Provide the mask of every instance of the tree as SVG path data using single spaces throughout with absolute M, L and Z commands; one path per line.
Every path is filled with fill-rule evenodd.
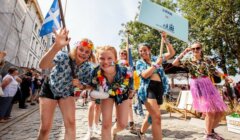
M 240 67 L 240 19 L 239 20 L 240 14 L 240 0 L 206 0 L 202 1 L 196 0 L 178 0 L 178 4 L 181 12 L 189 21 L 190 27 L 189 36 L 191 41 L 200 41 L 203 45 L 205 50 L 209 55 L 213 55 L 219 58 L 219 66 L 223 69 L 224 73 L 235 75 L 237 71 Z

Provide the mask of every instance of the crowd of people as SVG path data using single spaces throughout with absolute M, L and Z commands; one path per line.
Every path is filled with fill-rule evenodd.
M 161 140 L 163 136 L 162 134 L 160 105 L 163 103 L 163 95 L 168 93 L 169 87 L 167 77 L 162 66 L 163 63 L 175 56 L 175 50 L 167 38 L 166 33 L 162 33 L 162 40 L 166 48 L 167 52 L 158 56 L 153 56 L 151 52 L 151 46 L 147 43 L 142 43 L 138 45 L 138 52 L 139 58 L 133 67 L 129 65 L 128 54 L 128 48 L 122 50 L 118 53 L 115 47 L 107 45 L 94 48 L 93 42 L 89 39 L 85 38 L 76 43 L 73 49 L 69 52 L 63 51 L 63 48 L 71 41 L 68 37 L 69 30 L 63 28 L 58 33 L 54 30 L 55 38 L 55 42 L 45 55 L 41 58 L 39 66 L 42 70 L 51 70 L 49 76 L 42 78 L 39 73 L 28 72 L 23 75 L 18 75 L 18 70 L 15 68 L 10 68 L 7 75 L 2 79 L 1 86 L 5 95 L 0 97 L 0 119 L 2 123 L 10 115 L 11 109 L 10 103 L 19 89 L 23 96 L 19 102 L 19 108 L 26 108 L 26 100 L 28 97 L 32 106 L 35 101 L 39 102 L 40 112 L 40 126 L 38 136 L 38 140 L 48 140 L 53 122 L 55 109 L 58 105 L 62 114 L 65 128 L 65 139 L 76 139 L 75 104 L 76 97 L 89 95 L 91 99 L 88 109 L 88 131 L 84 139 L 90 140 L 93 133 L 101 135 L 101 139 L 106 140 L 117 139 L 117 134 L 128 126 L 131 133 L 138 135 L 140 139 L 144 140 L 146 132 L 151 125 L 152 136 L 154 140 Z M 183 52 L 176 57 L 172 64 L 175 66 L 185 67 L 189 70 L 190 78 L 190 88 L 193 98 L 193 106 L 196 111 L 201 112 L 205 114 L 205 139 L 224 139 L 214 131 L 227 108 L 218 91 L 209 77 L 211 75 L 216 75 L 224 77 L 227 82 L 231 83 L 232 79 L 216 70 L 211 61 L 204 56 L 201 43 L 195 42 L 190 48 L 186 48 Z M 133 111 L 144 119 L 139 130 L 135 127 Z M 240 83 L 237 83 L 234 89 L 240 96 Z M 191 58 L 183 57 L 190 52 L 194 53 Z M 99 129 L 99 119 L 101 115 L 102 127 Z M 144 114 L 142 104 L 147 110 Z M 133 106 L 132 98 L 136 98 Z M 113 126 L 111 122 L 115 122 Z
M 0 113 L 0 122 L 3 123 L 8 122 L 8 120 L 12 118 L 11 115 L 13 104 L 18 103 L 18 107 L 21 109 L 27 109 L 28 107 L 27 103 L 28 101 L 30 105 L 36 105 L 37 102 L 38 104 L 38 97 L 43 79 L 39 72 L 35 72 L 31 69 L 26 70 L 23 74 L 19 74 L 19 69 L 16 67 L 9 67 L 7 74 L 2 78 L 1 76 L 1 88 L 2 94 L 0 97 L 0 106 L 1 104 Z M 1 69 L 4 65 L 4 57 L 6 56 L 6 52 L 2 51 L 0 53 Z

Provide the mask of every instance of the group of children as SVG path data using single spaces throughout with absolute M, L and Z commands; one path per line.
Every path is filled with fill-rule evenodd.
M 95 48 L 91 40 L 87 39 L 82 40 L 76 44 L 69 54 L 61 50 L 71 41 L 68 37 L 69 30 L 61 29 L 59 33 L 53 31 L 56 37 L 55 42 L 41 60 L 39 65 L 41 69 L 51 69 L 51 74 L 44 81 L 40 95 L 40 128 L 38 138 L 40 140 L 47 140 L 50 132 L 53 120 L 55 108 L 58 105 L 62 113 L 65 129 L 65 139 L 76 139 L 75 109 L 74 88 L 78 88 L 82 90 L 89 90 L 100 95 L 108 95 L 106 98 L 96 99 L 90 103 L 88 114 L 89 125 L 91 130 L 93 125 L 93 114 L 97 113 L 95 120 L 99 117 L 99 111 L 101 108 L 102 118 L 101 139 L 106 140 L 116 139 L 118 133 L 127 127 L 128 121 L 133 127 L 132 98 L 134 93 L 133 82 L 133 71 L 128 67 L 127 58 L 127 51 L 120 51 L 120 62 L 118 59 L 115 47 L 106 45 Z M 163 102 L 163 95 L 168 89 L 168 85 L 167 78 L 161 65 L 165 61 L 171 58 L 175 55 L 175 51 L 170 43 L 167 39 L 166 33 L 162 33 L 162 39 L 166 46 L 167 52 L 161 56 L 152 56 L 151 51 L 151 46 L 146 43 L 139 44 L 138 51 L 140 58 L 136 63 L 136 73 L 141 79 L 137 94 L 140 102 L 144 104 L 147 110 L 146 116 L 137 135 L 144 140 L 144 134 L 150 125 L 152 125 L 152 135 L 154 140 L 158 140 L 162 139 L 161 117 L 160 106 Z M 227 108 L 222 101 L 218 98 L 219 94 L 213 87 L 209 85 L 210 81 L 207 75 L 210 70 L 205 68 L 211 66 L 200 62 L 205 62 L 200 56 L 202 51 L 193 45 L 193 47 L 181 54 L 173 63 L 175 66 L 181 64 L 185 67 L 190 66 L 183 63 L 182 58 L 188 51 L 193 51 L 194 57 L 191 61 L 197 66 L 193 68 L 198 72 L 191 73 L 192 79 L 191 90 L 194 98 L 195 106 L 198 110 L 201 107 L 200 111 L 207 112 L 206 134 L 206 138 L 211 137 L 217 138 L 221 137 L 215 133 L 214 130 L 218 123 L 223 111 Z M 116 123 L 112 126 L 113 113 L 115 113 L 116 118 Z M 204 84 L 204 90 L 200 90 L 201 86 L 197 87 L 198 83 Z M 100 104 L 97 110 L 94 113 L 93 109 L 96 104 Z M 205 72 L 201 69 L 204 68 Z M 95 56 L 96 62 L 94 60 Z

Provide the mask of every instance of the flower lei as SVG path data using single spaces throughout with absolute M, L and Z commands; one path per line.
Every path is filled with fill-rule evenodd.
M 112 89 L 108 90 L 109 88 L 106 83 L 107 82 L 106 78 L 102 75 L 102 73 L 100 69 L 97 72 L 97 80 L 99 81 L 100 87 L 101 85 L 104 91 L 108 91 L 108 94 L 112 96 L 120 95 L 126 92 L 127 88 L 125 87 L 128 87 L 130 78 L 131 77 L 131 73 L 129 72 L 127 72 L 127 73 L 123 80 L 123 83 L 119 85 L 119 83 L 114 83 L 114 86 L 113 84 Z

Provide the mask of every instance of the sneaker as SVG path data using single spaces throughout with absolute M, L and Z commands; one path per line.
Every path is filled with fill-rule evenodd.
M 220 136 L 218 136 L 220 135 L 214 132 L 213 135 L 215 138 L 215 139 L 220 140 L 224 140 L 224 138 L 223 138 Z
M 96 127 L 93 127 L 93 132 L 96 134 L 101 135 L 101 131 L 98 126 L 94 126 Z
M 90 140 L 92 136 L 92 131 L 88 131 L 84 138 L 84 140 Z
M 216 140 L 216 137 L 215 139 L 214 134 L 205 134 L 203 138 L 206 140 Z

